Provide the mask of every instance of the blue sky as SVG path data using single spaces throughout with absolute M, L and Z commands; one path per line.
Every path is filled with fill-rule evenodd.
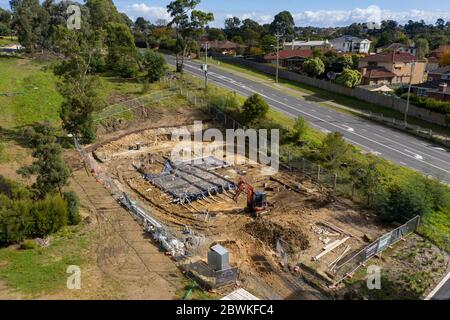
M 202 0 L 200 8 L 214 13 L 216 18 L 213 26 L 223 26 L 224 19 L 229 16 L 237 16 L 241 18 L 251 18 L 261 23 L 269 23 L 277 12 L 288 10 L 293 14 L 297 25 L 303 26 L 310 25 L 323 27 L 328 26 L 340 26 L 347 25 L 353 22 L 366 22 L 378 19 L 393 19 L 403 23 L 410 19 L 415 20 L 423 19 L 428 23 L 434 23 L 439 16 L 450 22 L 450 1 L 440 0 L 370 0 L 317 0 L 313 1 L 297 0 Z M 143 16 L 152 21 L 167 18 L 165 7 L 171 1 L 167 0 L 113 0 L 119 10 L 126 13 L 133 18 Z M 0 7 L 9 7 L 9 0 L 0 0 Z

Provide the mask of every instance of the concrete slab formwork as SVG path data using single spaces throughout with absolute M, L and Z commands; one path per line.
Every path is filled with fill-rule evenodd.
M 159 174 L 147 174 L 143 173 L 144 178 L 174 198 L 174 202 L 185 203 L 189 203 L 193 201 L 200 200 L 210 196 L 222 193 L 229 190 L 235 190 L 237 186 L 235 183 L 212 171 L 220 168 L 227 167 L 230 165 L 223 161 L 210 156 L 210 157 L 201 158 L 187 161 L 170 162 L 170 167 L 166 164 L 163 172 Z

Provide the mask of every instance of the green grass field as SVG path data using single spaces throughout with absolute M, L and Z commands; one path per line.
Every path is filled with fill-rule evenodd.
M 17 44 L 18 42 L 17 37 L 7 37 L 3 36 L 1 37 L 0 38 L 0 46 L 6 46 L 12 44 Z
M 69 275 L 66 271 L 68 265 L 74 265 L 81 266 L 87 259 L 87 251 L 92 235 L 81 230 L 82 226 L 75 227 L 67 227 L 56 234 L 52 236 L 52 240 L 50 246 L 46 248 L 37 247 L 33 249 L 21 250 L 12 247 L 8 248 L 4 248 L 0 250 L 0 280 L 4 281 L 10 288 L 31 298 L 36 295 L 44 292 L 47 293 L 57 290 L 64 289 Z
M 58 114 L 62 98 L 56 90 L 56 78 L 50 70 L 46 70 L 44 64 L 37 63 L 27 59 L 9 58 L 0 58 L 0 91 L 0 105 L 2 117 L 0 119 L 0 126 L 9 129 L 13 129 L 36 122 L 47 120 L 54 124 L 59 124 L 59 116 Z

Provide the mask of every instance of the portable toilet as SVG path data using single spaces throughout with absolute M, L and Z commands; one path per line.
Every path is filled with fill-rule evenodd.
M 209 252 L 208 253 L 208 264 L 213 270 L 218 271 L 225 270 L 229 268 L 229 253 L 227 249 L 220 245 L 213 245 L 215 246 L 211 247 Z

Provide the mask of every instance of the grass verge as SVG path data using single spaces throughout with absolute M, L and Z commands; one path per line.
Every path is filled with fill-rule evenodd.
M 75 265 L 80 266 L 87 261 L 87 257 L 86 251 L 90 242 L 90 234 L 81 230 L 82 226 L 67 227 L 52 236 L 52 240 L 50 246 L 46 248 L 38 247 L 34 249 L 18 249 L 13 246 L 6 248 L 0 249 L 0 279 L 4 281 L 13 291 L 32 297 L 38 294 L 49 293 L 65 288 L 68 275 L 66 272 L 68 265 Z

